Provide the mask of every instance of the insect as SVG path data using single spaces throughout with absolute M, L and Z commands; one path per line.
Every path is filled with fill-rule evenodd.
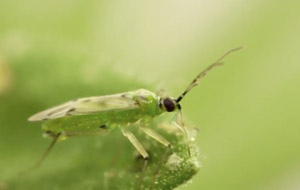
M 186 140 L 188 154 L 190 154 L 186 128 L 182 120 L 181 107 L 180 102 L 191 89 L 198 85 L 200 79 L 204 77 L 211 69 L 223 64 L 223 59 L 229 54 L 242 48 L 243 47 L 238 47 L 227 52 L 197 76 L 187 88 L 178 98 L 168 97 L 161 97 L 150 91 L 143 89 L 112 95 L 92 97 L 82 98 L 65 103 L 38 113 L 30 117 L 28 121 L 43 121 L 42 127 L 46 135 L 53 137 L 53 141 L 43 155 L 41 159 L 37 162 L 36 167 L 40 165 L 56 142 L 60 139 L 70 138 L 69 137 L 86 135 L 98 133 L 105 131 L 109 131 L 119 126 L 124 136 L 128 138 L 128 139 L 146 161 L 149 157 L 149 155 L 145 149 L 132 132 L 128 131 L 128 125 L 138 123 L 142 131 L 165 146 L 170 148 L 171 145 L 169 141 L 146 125 L 155 117 L 165 112 L 177 112 L 178 116 L 177 123 L 178 128 L 183 132 Z

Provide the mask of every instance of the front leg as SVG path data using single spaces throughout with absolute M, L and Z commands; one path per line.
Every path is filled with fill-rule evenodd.
M 190 150 L 189 139 L 187 131 L 185 125 L 183 121 L 182 114 L 181 110 L 179 109 L 178 113 L 175 115 L 174 120 L 175 126 L 180 129 L 183 133 L 186 141 L 187 151 L 189 156 L 191 156 Z

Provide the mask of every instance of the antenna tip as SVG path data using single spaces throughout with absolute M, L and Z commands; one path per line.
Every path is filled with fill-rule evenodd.
M 237 47 L 231 50 L 232 51 L 236 51 L 240 50 L 244 48 L 244 46 L 241 46 Z

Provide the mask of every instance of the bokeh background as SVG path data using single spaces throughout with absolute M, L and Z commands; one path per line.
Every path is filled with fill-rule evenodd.
M 200 130 L 197 141 L 201 151 L 202 168 L 192 181 L 178 189 L 227 190 L 237 189 L 250 190 L 300 190 L 300 119 L 299 115 L 300 99 L 300 21 L 300 4 L 298 0 L 272 1 L 248 0 L 244 1 L 232 0 L 215 1 L 203 0 L 128 1 L 64 0 L 41 1 L 35 0 L 22 1 L 16 0 L 2 1 L 0 3 L 0 180 L 0 189 L 4 182 L 14 176 L 15 172 L 25 168 L 34 163 L 48 143 L 41 135 L 40 124 L 33 124 L 26 121 L 29 116 L 40 110 L 77 97 L 109 94 L 144 88 L 157 92 L 161 89 L 174 96 L 178 96 L 199 72 L 227 50 L 242 45 L 246 48 L 226 58 L 227 65 L 209 74 L 182 102 L 185 118 L 197 126 Z M 59 171 L 69 164 L 67 157 L 80 162 L 97 161 L 96 153 L 80 155 L 82 149 L 87 149 L 91 144 L 97 148 L 96 137 L 74 142 L 69 142 L 57 147 L 48 162 L 58 164 L 44 167 L 59 176 Z M 90 185 L 89 180 L 82 180 L 82 186 Z M 65 187 L 57 185 L 57 190 Z

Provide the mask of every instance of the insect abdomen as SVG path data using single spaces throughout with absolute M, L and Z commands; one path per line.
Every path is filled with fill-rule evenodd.
M 120 125 L 120 126 L 125 125 L 125 126 L 129 123 L 134 123 L 139 120 L 142 116 L 138 110 L 126 110 L 128 111 L 108 112 L 99 114 L 81 115 L 68 116 L 51 120 L 46 121 L 43 125 L 43 129 L 46 131 L 51 131 L 56 133 L 61 132 L 76 132 L 80 131 L 82 132 L 87 131 L 91 131 L 99 129 L 106 125 L 105 129 L 112 130 L 113 126 Z

